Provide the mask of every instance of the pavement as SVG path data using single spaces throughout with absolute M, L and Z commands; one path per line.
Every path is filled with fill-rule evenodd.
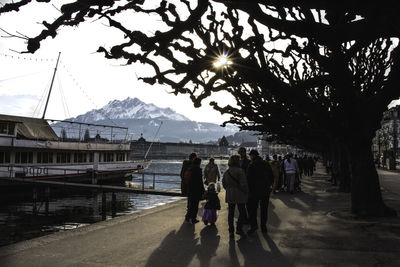
M 65 232 L 57 233 L 0 248 L 0 266 L 163 266 L 199 266 L 203 267 L 214 266 L 400 266 L 400 217 L 362 219 L 354 217 L 349 211 L 351 195 L 339 192 L 328 182 L 330 178 L 319 164 L 313 177 L 302 177 L 302 191 L 294 194 L 280 193 L 272 195 L 269 208 L 268 233 L 257 232 L 249 236 L 243 237 L 236 235 L 234 239 L 229 238 L 227 219 L 227 206 L 224 202 L 224 192 L 220 193 L 222 207 L 215 227 L 205 225 L 201 222 L 194 225 L 184 222 L 186 200 L 182 200 L 136 213 Z M 379 170 L 383 196 L 385 203 L 396 210 L 400 216 L 400 173 Z

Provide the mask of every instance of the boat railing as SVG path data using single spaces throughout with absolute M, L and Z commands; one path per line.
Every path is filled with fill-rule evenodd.
M 108 125 L 96 124 L 79 122 L 60 120 L 52 120 L 48 119 L 49 122 L 54 122 L 50 124 L 54 131 L 57 135 L 60 142 L 75 142 L 94 143 L 121 144 L 125 144 L 130 142 L 132 137 L 130 133 L 128 133 L 128 127 L 123 127 Z

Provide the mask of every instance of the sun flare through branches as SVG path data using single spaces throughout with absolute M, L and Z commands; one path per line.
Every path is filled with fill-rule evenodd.
M 222 55 L 218 56 L 216 60 L 213 64 L 214 67 L 218 68 L 222 68 L 227 67 L 233 63 L 225 53 Z

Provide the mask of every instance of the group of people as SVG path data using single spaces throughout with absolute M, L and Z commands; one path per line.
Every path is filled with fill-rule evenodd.
M 301 179 L 303 175 L 312 176 L 315 169 L 315 162 L 317 159 L 310 156 L 305 155 L 302 157 L 294 156 L 291 152 L 282 158 L 282 156 L 273 155 L 272 160 L 269 159 L 269 156 L 266 156 L 266 161 L 268 161 L 273 171 L 274 176 L 273 193 L 285 191 L 289 192 L 292 194 L 296 191 L 301 191 Z
M 239 214 L 236 226 L 236 234 L 243 236 L 245 233 L 242 226 L 249 223 L 250 227 L 246 234 L 252 234 L 258 229 L 257 215 L 258 207 L 260 210 L 260 227 L 262 232 L 267 232 L 268 207 L 270 194 L 273 183 L 273 175 L 271 167 L 268 162 L 264 161 L 256 150 L 251 150 L 249 154 L 250 159 L 247 158 L 245 148 L 241 147 L 238 151 L 238 154 L 234 154 L 229 158 L 227 171 L 223 175 L 222 183 L 226 191 L 226 196 L 225 200 L 228 204 L 228 226 L 230 237 L 234 236 L 235 229 L 234 224 L 234 218 L 235 208 L 237 207 Z
M 200 167 L 202 159 L 196 156 L 198 155 L 194 152 L 189 155 L 189 159 L 183 161 L 181 172 L 180 174 L 181 178 L 181 191 L 183 196 L 187 196 L 187 211 L 185 217 L 185 221 L 190 222 L 194 224 L 200 221 L 197 219 L 198 207 L 200 200 L 204 199 L 208 200 L 204 208 L 202 219 L 206 225 L 215 223 L 217 219 L 217 212 L 220 208 L 220 202 L 217 193 L 217 188 L 216 184 L 220 179 L 220 173 L 218 167 L 214 162 L 214 158 L 210 158 L 209 162 L 206 166 L 204 172 L 204 181 L 202 171 Z M 208 187 L 206 192 L 204 188 L 205 184 Z
M 250 150 L 248 159 L 245 147 L 240 147 L 237 154 L 231 155 L 228 161 L 228 169 L 222 174 L 222 185 L 226 191 L 225 197 L 225 201 L 228 205 L 228 226 L 230 237 L 234 237 L 234 233 L 241 236 L 250 235 L 260 228 L 262 232 L 267 232 L 268 208 L 269 200 L 271 192 L 277 192 L 286 187 L 288 192 L 293 193 L 296 189 L 299 190 L 300 179 L 302 174 L 309 175 L 313 172 L 315 165 L 314 161 L 310 168 L 305 169 L 305 164 L 291 154 L 289 154 L 283 158 L 276 155 L 270 161 L 268 156 L 264 161 L 256 150 Z M 218 197 L 219 185 L 221 179 L 218 167 L 215 163 L 213 158 L 210 158 L 209 163 L 205 166 L 203 174 L 200 167 L 201 163 L 201 159 L 197 157 L 197 153 L 191 153 L 188 159 L 183 161 L 181 172 L 181 183 L 182 195 L 187 196 L 187 211 L 185 217 L 185 221 L 190 222 L 194 224 L 198 222 L 197 217 L 199 202 L 203 199 L 207 201 L 204 207 L 202 218 L 205 225 L 216 223 L 218 211 L 221 208 L 220 201 Z M 236 207 L 239 213 L 235 231 L 234 219 Z M 246 233 L 244 230 L 244 225 L 250 225 Z M 258 210 L 260 208 L 260 213 L 259 224 L 257 218 Z M 203 189 L 206 184 L 207 190 Z

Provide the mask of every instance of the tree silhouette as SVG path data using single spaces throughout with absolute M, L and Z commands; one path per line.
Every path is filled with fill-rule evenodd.
M 384 215 L 393 213 L 383 203 L 378 178 L 371 151 L 372 138 L 379 127 L 383 112 L 392 100 L 399 97 L 399 49 L 397 45 L 400 31 L 396 0 L 385 0 L 365 3 L 359 0 L 343 2 L 309 0 L 297 1 L 281 0 L 259 1 L 219 0 L 213 1 L 199 0 L 195 3 L 184 0 L 169 2 L 164 0 L 152 7 L 150 1 L 97 1 L 74 1 L 61 7 L 61 15 L 51 23 L 43 22 L 45 29 L 36 37 L 28 38 L 27 52 L 35 52 L 40 46 L 40 42 L 49 37 L 55 37 L 62 26 L 75 26 L 89 19 L 101 19 L 124 34 L 125 40 L 109 48 L 99 47 L 98 52 L 104 53 L 106 58 L 122 60 L 128 64 L 139 62 L 153 67 L 154 75 L 140 78 L 150 84 L 160 83 L 169 85 L 175 94 L 189 94 L 195 107 L 201 106 L 202 101 L 216 92 L 227 92 L 235 99 L 231 105 L 221 106 L 215 102 L 210 103 L 217 111 L 233 115 L 229 121 L 246 129 L 267 133 L 284 142 L 327 154 L 337 162 L 348 162 L 348 174 L 351 180 L 352 212 L 363 215 Z M 147 14 L 165 25 L 151 34 L 129 24 L 122 18 L 128 14 L 132 16 Z M 21 1 L 4 5 L 0 9 L 0 13 L 17 10 L 30 1 Z

